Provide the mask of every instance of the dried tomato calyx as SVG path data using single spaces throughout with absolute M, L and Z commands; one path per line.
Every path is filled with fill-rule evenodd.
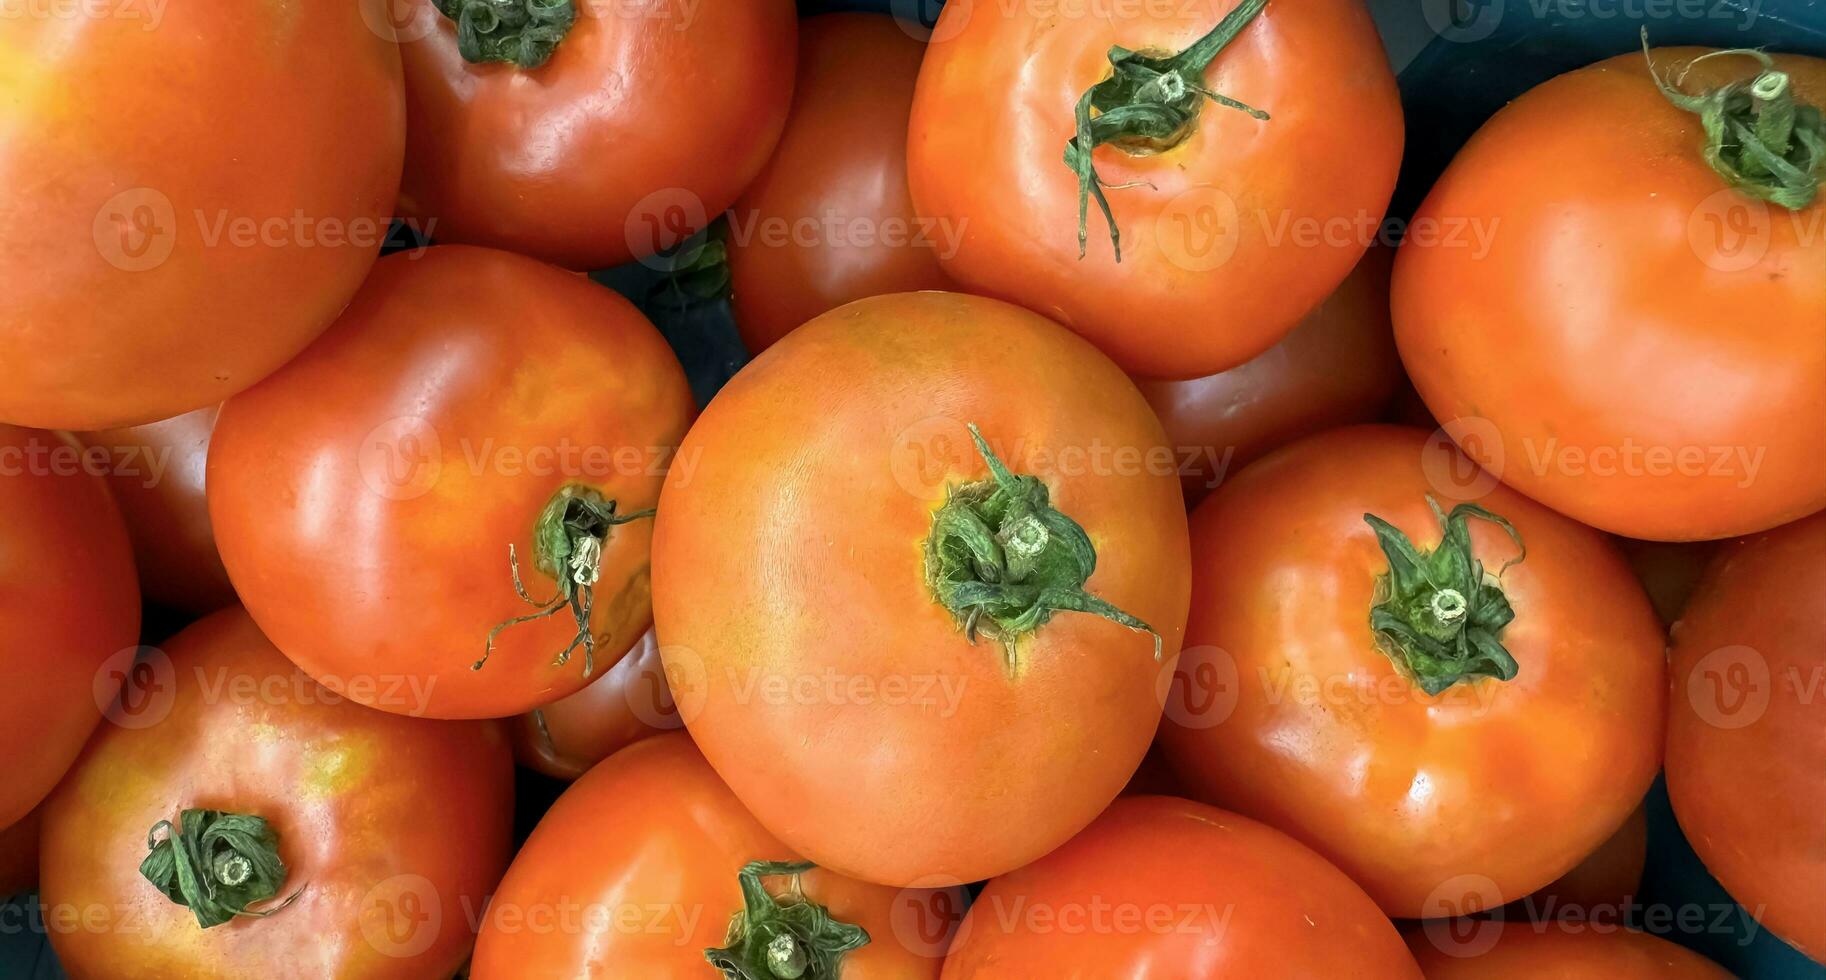
M 724 947 L 705 949 L 705 957 L 725 980 L 835 980 L 840 974 L 840 961 L 844 954 L 868 944 L 871 936 L 862 927 L 833 919 L 826 908 L 808 900 L 801 891 L 799 876 L 815 867 L 810 863 L 750 862 L 738 874 L 745 907 L 731 918 Z M 787 877 L 791 880 L 787 895 L 776 897 L 766 890 L 761 879 L 768 877 Z
M 185 809 L 176 823 L 161 820 L 148 831 L 148 852 L 139 869 L 143 877 L 173 902 L 191 909 L 201 929 L 211 928 L 241 917 L 264 917 L 282 910 L 298 897 L 302 888 L 271 909 L 255 911 L 250 908 L 279 894 L 288 872 L 278 853 L 278 837 L 266 820 L 258 816 L 203 809 Z

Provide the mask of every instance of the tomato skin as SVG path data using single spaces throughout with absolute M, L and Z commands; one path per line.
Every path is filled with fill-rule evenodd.
M 1269 451 L 1294 440 L 1336 426 L 1374 420 L 1392 398 L 1402 378 L 1388 317 L 1388 282 L 1393 252 L 1374 247 L 1331 296 L 1269 350 L 1228 371 L 1188 381 L 1136 380 L 1167 431 L 1168 440 L 1183 461 L 1182 480 L 1188 501 L 1195 504 L 1232 473 Z
M 1617 830 L 1576 866 L 1545 887 L 1509 907 L 1520 905 L 1523 915 L 1537 919 L 1563 918 L 1572 909 L 1584 910 L 1586 921 L 1603 921 L 1601 916 L 1614 914 L 1626 909 L 1640 887 L 1647 860 L 1647 814 L 1644 806 L 1638 806 Z
M 533 528 L 550 499 L 569 485 L 592 486 L 630 515 L 654 505 L 669 457 L 692 415 L 691 397 L 680 365 L 656 330 L 626 300 L 586 279 L 509 253 L 459 245 L 386 257 L 343 318 L 317 345 L 265 383 L 223 405 L 207 467 L 210 509 L 223 559 L 250 612 L 279 647 L 322 683 L 374 708 L 444 718 L 506 717 L 572 694 L 585 684 L 581 649 L 563 667 L 552 662 L 578 631 L 569 612 L 502 630 L 489 663 L 473 671 L 491 629 L 535 610 L 515 594 L 509 557 L 512 545 L 531 597 L 544 601 L 558 591 L 555 580 L 534 567 Z M 647 578 L 650 521 L 615 526 L 604 547 L 592 618 L 597 670 L 607 669 L 650 625 Z
M 238 603 L 218 553 L 208 515 L 205 475 L 209 441 L 220 406 L 212 406 L 159 422 L 132 427 L 83 433 L 79 437 L 87 447 L 109 451 L 108 484 L 126 522 L 145 596 L 148 601 L 198 615 Z
M 585 774 L 553 805 L 522 848 L 492 900 L 476 948 L 471 975 L 476 980 L 528 977 L 625 976 L 653 980 L 698 980 L 708 973 L 703 950 L 723 946 L 731 917 L 743 907 L 737 874 L 748 861 L 796 861 L 793 853 L 765 831 L 718 778 L 682 732 L 650 738 L 622 750 Z M 910 928 L 913 915 L 953 914 L 963 906 L 961 891 L 906 891 L 850 880 L 820 868 L 801 876 L 806 898 L 827 908 L 833 919 L 865 927 L 872 941 L 841 959 L 844 980 L 937 978 L 944 946 L 928 947 Z M 580 926 L 539 929 L 540 918 L 564 914 L 559 902 L 573 903 L 582 917 Z M 677 916 L 660 921 L 651 909 L 679 910 Z M 626 925 L 632 914 L 640 914 L 640 928 Z M 781 882 L 767 882 L 771 894 L 780 894 Z
M 38 865 L 39 837 L 43 814 L 36 809 L 8 827 L 0 828 L 0 900 L 32 890 L 37 885 L 39 869 Z
M 578 0 L 575 24 L 546 64 L 528 73 L 508 64 L 471 65 L 458 54 L 454 23 L 437 12 L 432 0 L 411 0 L 410 36 L 402 42 L 409 124 L 401 210 L 419 219 L 436 240 L 499 247 L 578 270 L 605 269 L 676 245 L 727 208 L 766 162 L 783 127 L 793 88 L 797 20 L 791 0 L 749 0 L 732 4 L 641 3 L 637 12 L 624 0 Z
M 1166 455 L 1158 422 L 1125 376 L 1080 339 L 1035 315 L 995 300 L 932 292 L 871 298 L 844 306 L 795 331 L 745 368 L 709 405 L 680 452 L 694 470 L 675 469 L 664 490 L 654 540 L 655 621 L 672 689 L 692 735 L 713 766 L 770 832 L 820 865 L 860 879 L 899 885 L 980 880 L 1035 859 L 1089 824 L 1134 773 L 1158 725 L 1158 684 L 1176 654 L 1188 583 L 1182 505 L 1172 462 L 1094 462 L 1088 449 Z M 927 584 L 923 550 L 949 485 L 985 480 L 989 471 L 964 428 L 973 422 L 1014 471 L 1034 473 L 1048 486 L 1054 505 L 1088 531 L 1098 555 L 1087 590 L 1159 629 L 1164 648 L 1159 662 L 1149 637 L 1085 613 L 1060 613 L 1021 641 L 1017 676 L 1011 680 L 997 642 L 970 643 Z
M 801 23 L 797 86 L 785 131 L 769 163 L 732 208 L 727 242 L 734 317 L 746 347 L 755 354 L 810 319 L 851 301 L 875 295 L 952 287 L 939 265 L 944 230 L 923 231 L 911 204 L 906 171 L 907 122 L 924 46 L 891 17 L 876 14 L 836 13 L 809 17 Z M 811 242 L 778 239 L 779 227 L 791 232 L 794 222 L 841 221 L 846 231 L 819 231 Z M 898 227 L 920 237 L 894 246 L 880 241 Z M 859 224 L 868 229 L 869 245 L 846 239 L 848 228 Z
M 577 693 L 537 709 L 544 725 L 530 712 L 515 719 L 511 729 L 517 763 L 556 779 L 574 780 L 602 760 L 634 742 L 683 727 L 667 683 L 655 635 L 650 629 L 625 656 Z
M 465 907 L 478 908 L 506 865 L 511 835 L 512 767 L 507 741 L 496 723 L 428 721 L 368 710 L 331 694 L 305 677 L 264 638 L 243 610 L 231 607 L 179 633 L 152 662 L 164 682 L 147 689 L 142 713 L 102 729 L 45 807 L 42 841 L 42 895 L 53 948 L 72 979 L 171 980 L 226 976 L 398 980 L 452 974 L 468 953 Z M 191 911 L 170 901 L 139 876 L 148 830 L 190 806 L 265 816 L 277 833 L 288 872 L 283 893 L 302 889 L 294 903 L 272 915 L 199 930 Z M 119 917 L 93 928 L 94 909 Z M 427 806 L 454 818 L 426 821 Z M 398 927 L 405 909 L 421 915 Z
M 1477 951 L 1482 943 L 1474 939 L 1461 948 L 1448 941 L 1445 949 L 1434 943 L 1425 928 L 1409 933 L 1409 944 L 1428 980 L 1731 980 L 1731 974 L 1699 954 L 1667 940 L 1629 929 L 1604 930 L 1592 925 L 1545 927 L 1516 924 L 1486 923 L 1480 928 L 1502 930 L 1488 951 Z
M 991 881 L 969 911 L 945 964 L 944 980 L 1047 977 L 1069 980 L 1125 976 L 1168 976 L 1190 980 L 1227 976 L 1340 976 L 1419 979 L 1420 974 L 1395 928 L 1361 889 L 1317 854 L 1278 831 L 1238 815 L 1186 800 L 1158 796 L 1122 798 L 1072 841 L 1030 865 Z M 1109 916 L 1099 928 L 1099 908 Z
M 1826 833 L 1819 816 L 1826 802 L 1826 704 L 1819 695 L 1826 680 L 1826 514 L 1724 546 L 1673 631 L 1670 667 L 1673 681 L 1667 748 L 1667 787 L 1676 817 L 1706 867 L 1742 905 L 1757 910 L 1769 929 L 1817 961 L 1826 962 L 1826 914 L 1818 900 L 1826 886 Z
M 1795 215 L 1734 193 L 1703 160 L 1700 118 L 1675 108 L 1658 92 L 1638 51 L 1558 77 L 1523 95 L 1497 114 L 1464 148 L 1417 213 L 1414 224 L 1453 221 L 1497 229 L 1483 249 L 1411 240 L 1400 249 L 1392 291 L 1396 336 L 1408 372 L 1437 419 L 1461 428 L 1468 453 L 1516 489 L 1584 523 L 1625 536 L 1670 542 L 1720 538 L 1767 529 L 1826 507 L 1826 469 L 1818 465 L 1826 428 L 1826 237 L 1813 231 L 1826 221 L 1826 198 Z M 1826 60 L 1776 55 L 1798 93 L 1816 104 L 1826 101 Z M 1686 85 L 1694 93 L 1754 70 L 1755 62 L 1731 57 L 1697 64 Z M 1766 218 L 1754 240 L 1708 241 L 1715 221 L 1735 227 Z M 1656 50 L 1655 61 L 1666 72 L 1702 53 L 1700 48 Z
M 7 637 L 0 645 L 0 743 L 8 757 L 7 779 L 0 780 L 0 828 L 22 819 L 51 791 L 101 720 L 110 694 L 107 677 L 111 657 L 136 646 L 140 622 L 140 599 L 126 530 L 102 480 L 82 468 L 75 443 L 52 433 L 0 424 L 0 635 Z
M 9 69 L 0 87 L 0 172 L 16 176 L 0 183 L 0 258 L 9 268 L 34 270 L 29 283 L 0 296 L 0 361 L 8 370 L 0 395 L 0 420 L 48 428 L 94 429 L 166 418 L 222 401 L 282 365 L 329 325 L 372 267 L 392 211 L 404 152 L 404 102 L 397 51 L 364 23 L 359 4 L 281 5 L 199 0 L 135 17 L 110 8 L 76 5 L 68 16 L 9 17 L 0 56 Z
M 1614 832 L 1644 796 L 1659 766 L 1666 679 L 1661 628 L 1628 567 L 1606 539 L 1490 480 L 1485 495 L 1441 478 L 1452 467 L 1422 430 L 1362 425 L 1312 437 L 1260 460 L 1199 505 L 1192 518 L 1195 602 L 1162 737 L 1178 774 L 1195 796 L 1268 822 L 1314 847 L 1350 874 L 1394 917 L 1438 915 L 1439 888 L 1472 879 L 1485 909 L 1532 892 L 1570 869 Z M 1513 522 L 1527 548 L 1526 560 L 1507 569 L 1500 582 L 1516 614 L 1501 639 L 1520 666 L 1515 679 L 1477 678 L 1428 697 L 1383 653 L 1368 623 L 1377 580 L 1389 567 L 1363 515 L 1387 519 L 1426 550 L 1440 541 L 1439 525 L 1425 503 L 1429 493 L 1447 510 L 1468 497 Z M 1469 526 L 1476 554 L 1491 575 L 1517 551 L 1502 529 L 1476 520 Z
M 1106 144 L 1093 155 L 1122 235 L 1122 261 L 1115 263 L 1107 228 L 1093 203 L 1090 207 L 1088 253 L 1080 259 L 1078 176 L 1061 161 L 1074 130 L 1073 108 L 1086 90 L 1110 75 L 1109 48 L 1179 52 L 1210 31 L 1237 2 L 1152 5 L 1128 17 L 1098 17 L 1050 4 L 1017 9 L 991 0 L 951 0 L 939 17 L 914 100 L 908 150 L 910 185 L 918 214 L 963 229 L 963 241 L 944 268 L 968 291 L 1017 302 L 1078 331 L 1133 375 L 1192 379 L 1233 368 L 1272 346 L 1337 287 L 1364 252 L 1391 196 L 1403 146 L 1403 121 L 1395 83 L 1371 19 L 1360 0 L 1273 1 L 1217 58 L 1205 75 L 1211 88 L 1271 113 L 1266 122 L 1207 101 L 1189 137 L 1165 152 L 1136 156 Z

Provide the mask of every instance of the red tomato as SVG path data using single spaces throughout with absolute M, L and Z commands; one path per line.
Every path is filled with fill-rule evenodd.
M 734 317 L 747 348 L 756 354 L 811 318 L 851 301 L 874 295 L 951 287 L 938 262 L 952 229 L 922 224 L 913 211 L 906 178 L 907 120 L 924 47 L 891 17 L 871 14 L 830 14 L 806 19 L 801 26 L 797 90 L 783 137 L 766 168 L 731 209 L 727 245 Z
M 1679 824 L 1710 872 L 1774 932 L 1816 960 L 1826 964 L 1826 910 L 1819 898 L 1826 893 L 1826 743 L 1826 515 L 1819 515 L 1723 548 L 1673 632 L 1671 713 L 1667 746 L 1667 787 Z
M 706 962 L 706 951 L 732 945 L 738 916 L 753 956 L 764 960 L 769 943 L 782 943 L 825 967 L 804 969 L 803 977 L 873 980 L 935 978 L 964 896 L 957 890 L 899 890 L 855 881 L 821 869 L 741 880 L 750 862 L 797 862 L 796 855 L 772 836 L 746 811 L 683 734 L 669 734 L 632 745 L 594 768 L 560 797 L 527 840 L 489 904 L 470 975 L 477 980 L 535 977 L 637 977 L 641 980 L 695 980 L 716 973 Z M 793 972 L 754 970 L 727 976 L 799 976 Z M 930 935 L 919 930 L 935 921 L 942 926 Z
M 0 174 L 0 258 L 16 275 L 0 300 L 1 421 L 52 428 L 90 429 L 162 419 L 219 402 L 281 366 L 328 326 L 365 278 L 385 237 L 400 177 L 405 123 L 399 59 L 393 44 L 368 27 L 359 3 L 270 4 L 228 0 L 195 0 L 169 5 L 69 4 L 53 17 L 15 7 L 0 38 Z
M 1616 830 L 1643 798 L 1658 768 L 1666 683 L 1662 631 L 1628 567 L 1605 538 L 1484 477 L 1467 488 L 1448 479 L 1463 457 L 1419 430 L 1366 425 L 1319 435 L 1265 457 L 1204 501 L 1193 514 L 1194 602 L 1162 737 L 1179 776 L 1197 796 L 1282 828 L 1335 861 L 1393 916 L 1414 917 L 1491 908 L 1536 890 L 1568 871 Z M 1469 907 L 1441 907 L 1469 892 Z M 1486 511 L 1460 511 L 1472 499 Z
M 84 433 L 80 437 L 90 449 L 108 453 L 106 474 L 114 497 L 125 516 L 146 600 L 189 613 L 203 614 L 238 602 L 216 549 L 205 492 L 205 470 L 209 443 L 219 407 L 209 407 L 167 420 L 134 427 Z
M 507 742 L 496 723 L 426 721 L 366 710 L 316 685 L 279 654 L 238 607 L 202 619 L 149 657 L 152 677 L 139 712 L 101 730 L 45 807 L 42 841 L 42 897 L 52 946 L 72 980 L 171 980 L 239 976 L 392 980 L 451 976 L 469 953 L 472 917 L 506 866 L 511 841 L 512 767 Z M 196 893 L 172 883 L 190 907 L 170 898 L 142 872 L 149 845 L 180 835 L 200 852 Z M 159 847 L 169 860 L 175 842 Z M 242 908 L 265 916 L 234 916 Z
M 324 685 L 373 708 L 445 718 L 505 717 L 566 697 L 630 649 L 650 624 L 647 569 L 650 523 L 639 516 L 656 502 L 663 473 L 694 409 L 681 367 L 660 336 L 629 302 L 583 278 L 504 252 L 450 245 L 384 259 L 349 310 L 318 344 L 265 383 L 223 405 L 208 467 L 210 508 L 224 562 L 250 612 L 279 648 Z
M 1393 292 L 1394 325 L 1403 361 L 1431 411 L 1477 462 L 1520 491 L 1580 521 L 1623 535 L 1654 540 L 1702 540 L 1763 530 L 1826 507 L 1826 232 L 1826 197 L 1795 212 L 1739 192 L 1708 164 L 1701 118 L 1672 104 L 1655 85 L 1643 54 L 1634 52 L 1561 76 L 1521 96 L 1498 114 L 1465 146 L 1417 214 L 1397 262 Z M 1681 84 L 1691 94 L 1736 82 L 1738 98 L 1760 69 L 1750 56 L 1696 62 Z M 1799 98 L 1826 101 L 1826 60 L 1776 56 Z M 1674 75 L 1702 49 L 1655 51 L 1657 72 Z
M 653 631 L 649 630 L 625 656 L 577 693 L 517 717 L 511 730 L 518 763 L 556 779 L 575 780 L 597 763 L 636 741 L 683 727 L 665 677 L 663 665 Z
M 36 809 L 9 827 L 0 828 L 0 899 L 32 890 L 38 882 L 38 865 L 39 841 L 42 813 Z
M 1133 797 L 1120 800 L 1072 841 L 1028 866 L 991 881 L 968 912 L 942 974 L 946 980 L 1136 977 L 1208 978 L 1226 976 L 1417 978 L 1421 976 L 1395 928 L 1360 887 L 1314 852 L 1266 825 L 1201 804 L 1167 797 Z
M 702 3 L 689 0 L 555 0 L 524 5 L 534 16 L 517 25 L 499 16 L 495 0 L 454 0 L 446 5 L 477 30 L 475 51 L 460 46 L 458 22 L 439 13 L 438 0 L 412 0 L 402 42 L 410 125 L 401 207 L 438 240 L 498 246 L 576 269 L 604 268 L 678 245 L 729 206 L 765 164 L 784 125 L 793 90 L 797 15 L 790 0 Z M 505 45 L 528 52 L 526 66 L 508 60 L 476 61 L 470 56 L 502 59 Z M 556 35 L 555 49 L 537 39 Z
M 706 757 L 766 828 L 810 860 L 855 878 L 899 885 L 980 880 L 1022 865 L 1069 839 L 1105 808 L 1136 769 L 1159 723 L 1161 681 L 1176 655 L 1188 581 L 1183 502 L 1158 422 L 1126 376 L 1087 344 L 1039 316 L 994 300 L 931 291 L 872 298 L 842 307 L 793 332 L 749 365 L 714 399 L 688 437 L 661 500 L 653 550 L 655 622 L 679 711 Z
M 1188 500 L 1194 504 L 1239 468 L 1280 445 L 1334 426 L 1374 420 L 1393 396 L 1402 376 L 1388 321 L 1388 280 L 1392 251 L 1378 247 L 1369 251 L 1340 288 L 1276 345 L 1237 368 L 1190 381 L 1138 381 L 1138 385 L 1156 411 L 1181 462 L 1182 478 Z
M 968 290 L 1018 302 L 1079 332 L 1133 374 L 1192 379 L 1230 369 L 1269 349 L 1338 286 L 1372 241 L 1392 191 L 1402 151 L 1403 122 L 1395 83 L 1370 16 L 1360 0 L 1243 0 L 1131 5 L 1126 16 L 1093 15 L 1080 5 L 951 0 L 937 23 L 913 105 L 908 153 L 911 192 L 919 215 L 963 231 L 962 245 L 944 266 Z M 1181 52 L 1240 23 L 1243 27 L 1206 68 Z M 1096 178 L 1085 183 L 1061 155 L 1091 142 Z M 1088 138 L 1080 136 L 1073 110 L 1087 96 L 1101 113 L 1087 116 Z M 1200 87 L 1266 112 L 1265 119 L 1205 98 Z M 1112 79 L 1112 51 L 1138 52 Z M 1167 92 L 1165 106 L 1140 99 L 1140 91 Z M 1123 117 L 1157 124 L 1118 131 Z M 1144 84 L 1155 71 L 1171 77 L 1171 84 Z
M 1437 925 L 1409 933 L 1409 943 L 1428 980 L 1731 980 L 1731 974 L 1699 954 L 1652 935 L 1621 928 L 1605 930 L 1589 925 L 1532 926 L 1485 922 L 1468 931 L 1465 938 L 1450 937 Z
M 102 480 L 88 470 L 80 445 L 51 433 L 0 424 L 0 636 L 0 745 L 7 754 L 7 778 L 0 780 L 0 828 L 24 818 L 57 783 L 103 716 L 134 653 L 140 622 L 139 597 L 126 530 Z

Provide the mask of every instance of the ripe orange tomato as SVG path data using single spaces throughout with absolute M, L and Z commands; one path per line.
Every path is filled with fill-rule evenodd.
M 127 532 L 101 478 L 88 467 L 79 445 L 51 433 L 0 424 L 0 636 L 0 745 L 7 754 L 7 778 L 0 780 L 0 828 L 21 820 L 51 791 L 103 717 L 135 648 L 140 624 L 139 596 Z
M 618 976 L 655 980 L 695 980 L 716 973 L 706 962 L 707 951 L 734 947 L 733 958 L 749 970 L 726 976 L 837 977 L 852 980 L 935 978 L 964 899 L 960 890 L 898 890 L 861 882 L 803 864 L 750 815 L 681 732 L 648 739 L 619 752 L 585 774 L 548 811 L 524 845 L 487 908 L 470 975 L 478 980 L 536 977 Z M 763 962 L 800 964 L 800 973 L 755 968 Z M 764 875 L 746 875 L 759 864 L 774 864 Z
M 205 476 L 208 448 L 219 407 L 212 406 L 159 422 L 132 427 L 83 433 L 80 437 L 90 449 L 108 454 L 106 474 L 113 496 L 125 518 L 146 600 L 181 611 L 201 615 L 238 602 L 218 553 L 208 515 Z
M 1132 374 L 1191 379 L 1230 369 L 1270 348 L 1339 285 L 1373 240 L 1392 191 L 1402 151 L 1403 123 L 1395 83 L 1370 16 L 1360 0 L 1241 0 L 1143 5 L 1127 16 L 1101 16 L 1082 5 L 1014 5 L 985 0 L 951 0 L 937 23 L 914 100 L 908 152 L 911 191 L 918 214 L 963 231 L 961 246 L 943 265 L 967 290 L 1022 303 L 1084 335 Z M 1219 40 L 1241 27 L 1207 66 L 1200 63 L 1201 39 Z M 1264 118 L 1211 100 L 1200 89 L 1253 106 Z M 1094 178 L 1070 163 L 1090 143 Z
M 952 229 L 922 223 L 913 212 L 906 177 L 907 120 L 924 47 L 890 16 L 840 13 L 810 17 L 801 23 L 797 89 L 785 131 L 769 163 L 731 209 L 726 237 L 734 319 L 749 350 L 756 354 L 801 324 L 842 304 L 873 295 L 950 287 L 938 263 Z
M 1584 523 L 1631 537 L 1668 541 L 1719 538 L 1766 529 L 1826 507 L 1826 298 L 1826 197 L 1793 211 L 1738 191 L 1707 163 L 1701 117 L 1677 107 L 1658 89 L 1643 55 L 1636 52 L 1560 76 L 1523 95 L 1488 121 L 1441 177 L 1413 222 L 1437 234 L 1411 237 L 1399 252 L 1393 288 L 1394 327 L 1403 359 L 1421 396 L 1472 458 L 1516 489 Z M 1692 63 L 1680 86 L 1691 94 L 1738 82 L 1737 98 L 1759 69 L 1752 57 L 1735 56 Z M 1795 96 L 1818 105 L 1826 100 L 1826 60 L 1776 55 Z M 1703 52 L 1685 48 L 1654 51 L 1656 71 L 1671 76 Z
M 1549 511 L 1480 473 L 1467 485 L 1449 480 L 1463 460 L 1448 442 L 1412 429 L 1366 425 L 1314 436 L 1260 460 L 1200 504 L 1193 516 L 1194 602 L 1162 737 L 1178 774 L 1195 795 L 1281 828 L 1333 860 L 1395 917 L 1478 912 L 1534 891 L 1568 871 L 1614 832 L 1643 798 L 1658 768 L 1666 683 L 1661 626 L 1625 562 L 1604 536 Z M 1469 907 L 1441 907 L 1469 893 Z
M 285 370 L 222 406 L 208 466 L 209 505 L 222 557 L 251 614 L 281 650 L 327 687 L 373 708 L 443 718 L 507 717 L 567 696 L 630 649 L 650 624 L 648 573 L 649 511 L 694 407 L 681 367 L 656 330 L 626 300 L 586 279 L 519 256 L 459 245 L 386 257 L 336 327 Z
M 1028 866 L 991 881 L 969 909 L 945 964 L 944 980 L 975 980 L 1084 977 L 1346 976 L 1370 978 L 1420 978 L 1420 973 L 1394 927 L 1365 892 L 1320 856 L 1280 832 L 1246 818 L 1191 801 L 1166 797 L 1130 797 L 1120 800 L 1073 840 Z
M 1826 962 L 1826 911 L 1818 899 L 1826 890 L 1826 828 L 1819 817 L 1826 805 L 1826 610 L 1826 514 L 1724 546 L 1673 632 L 1671 663 L 1673 688 L 1667 746 L 1667 787 L 1676 817 L 1697 854 L 1727 890 L 1778 935 L 1817 961 Z
M 406 176 L 399 205 L 438 240 L 501 247 L 575 269 L 600 269 L 676 246 L 729 206 L 767 161 L 784 124 L 793 89 L 797 15 L 791 0 L 756 0 L 706 4 L 681 0 L 558 0 L 525 5 L 532 16 L 512 24 L 491 0 L 410 0 L 410 17 L 401 32 L 409 121 Z M 458 40 L 474 28 L 475 48 Z
M 450 976 L 466 957 L 473 937 L 468 922 L 506 867 L 511 840 L 512 766 L 506 739 L 496 723 L 427 721 L 372 711 L 341 699 L 303 675 L 271 646 L 243 610 L 231 607 L 196 623 L 146 660 L 151 669 L 139 711 L 103 728 L 45 806 L 42 840 L 42 898 L 52 947 L 73 980 L 179 980 L 222 976 L 319 977 L 378 980 Z M 188 845 L 198 852 L 186 885 L 171 858 Z M 427 820 L 428 807 L 451 818 Z
M 400 65 L 394 46 L 364 23 L 361 3 L 271 4 L 224 0 L 196 0 L 172 6 L 85 4 L 14 9 L 0 38 L 0 171 L 13 176 L 0 184 L 0 262 L 32 273 L 0 295 L 1 421 L 52 428 L 91 429 L 158 420 L 217 403 L 281 366 L 328 326 L 365 278 L 385 237 L 400 177 L 405 124 Z
M 636 741 L 683 727 L 667 683 L 655 635 L 650 629 L 627 654 L 577 693 L 517 717 L 511 729 L 517 763 L 556 779 L 575 780 L 603 759 Z
M 762 825 L 808 859 L 852 877 L 894 885 L 979 880 L 1020 866 L 1072 837 L 1114 798 L 1141 761 L 1159 721 L 1161 680 L 1176 655 L 1188 584 L 1183 501 L 1158 422 L 1126 376 L 1087 344 L 1039 316 L 994 300 L 929 291 L 872 298 L 844 306 L 791 333 L 730 381 L 690 433 L 661 498 L 653 551 L 655 621 L 671 686 L 694 740 Z
M 1448 938 L 1437 924 L 1409 933 L 1409 943 L 1428 980 L 1719 980 L 1731 980 L 1732 975 L 1701 955 L 1669 941 L 1629 929 L 1602 930 L 1588 925 L 1535 926 L 1484 922 L 1459 939 Z
M 1394 395 L 1402 376 L 1388 318 L 1388 281 L 1392 252 L 1382 247 L 1370 250 L 1338 290 L 1273 347 L 1234 369 L 1188 381 L 1138 381 L 1138 386 L 1154 408 L 1180 461 L 1187 501 L 1196 503 L 1232 473 L 1270 450 L 1294 440 L 1339 425 L 1374 420 Z

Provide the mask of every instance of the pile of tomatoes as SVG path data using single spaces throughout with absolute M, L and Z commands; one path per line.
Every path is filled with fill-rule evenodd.
M 1028 978 L 1724 976 L 1628 910 L 1644 871 L 1644 798 L 1660 773 L 1690 846 L 1749 916 L 1810 958 L 1826 957 L 1826 61 L 1798 55 L 1648 46 L 1550 80 L 1496 113 L 1399 224 L 1387 216 L 1409 121 L 1363 0 L 1244 0 L 1116 6 L 952 0 L 929 30 L 874 13 L 799 17 L 791 0 L 459 0 L 142 3 L 26 4 L 0 28 L 0 253 L 15 272 L 0 305 L 0 880 L 71 978 Z M 752 360 L 701 404 L 678 354 L 715 345 L 646 312 L 727 300 Z M 633 262 L 652 272 L 640 306 L 582 273 Z

